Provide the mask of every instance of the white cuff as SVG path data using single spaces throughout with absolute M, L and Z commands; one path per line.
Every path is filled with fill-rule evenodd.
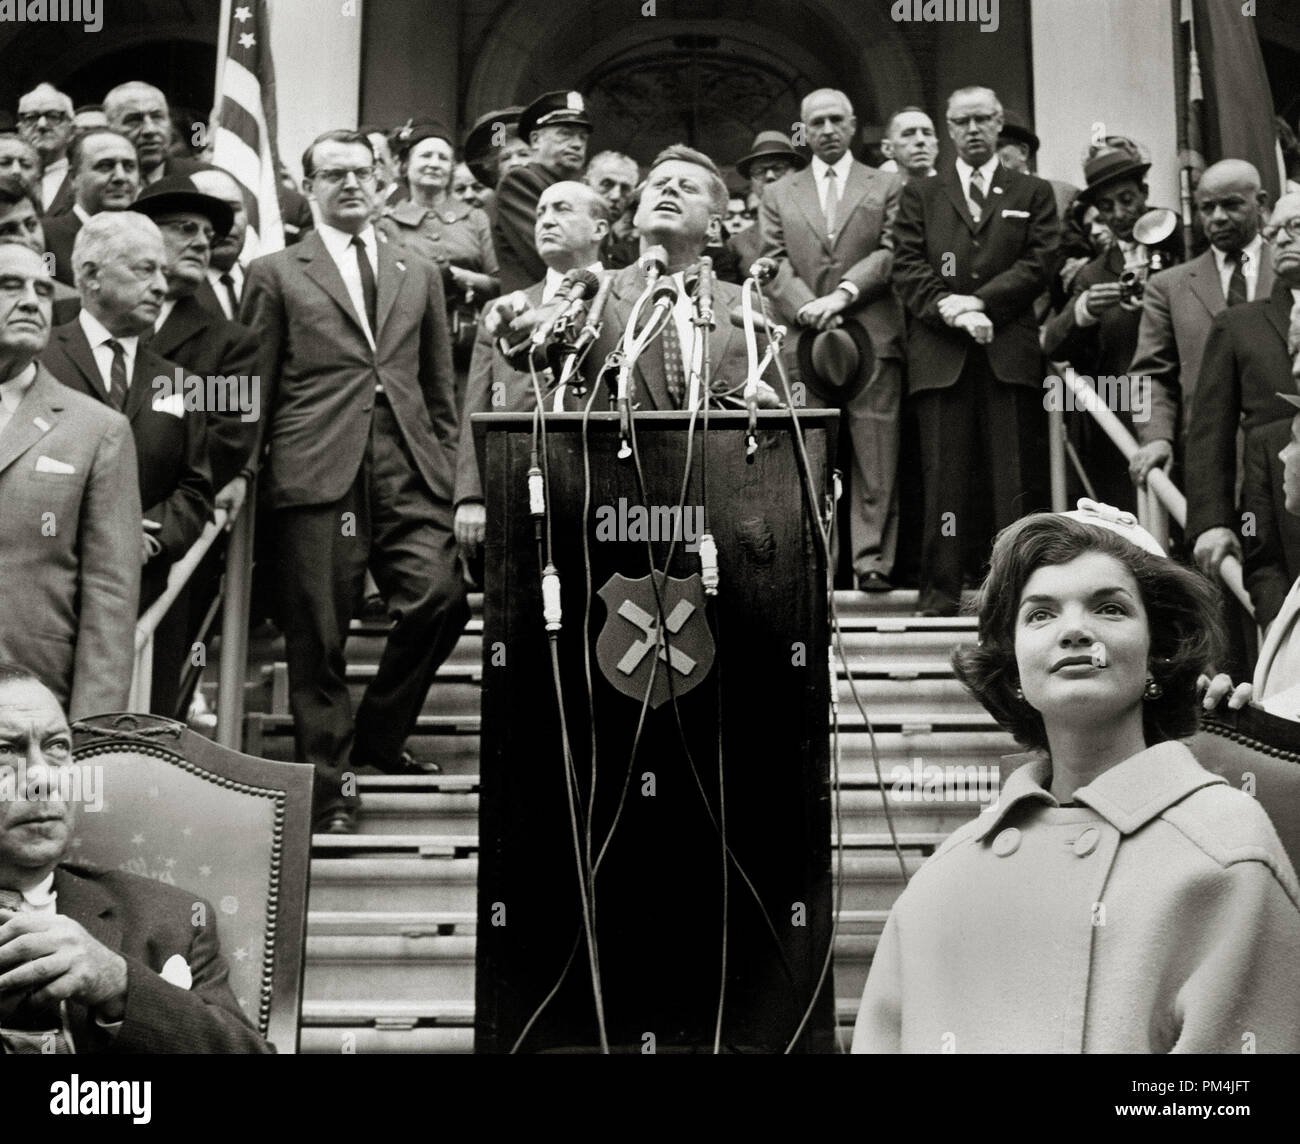
M 1076 298 L 1074 304 L 1074 314 L 1076 325 L 1083 327 L 1089 327 L 1099 324 L 1099 318 L 1095 317 L 1088 311 L 1086 303 L 1087 292 L 1085 289 Z

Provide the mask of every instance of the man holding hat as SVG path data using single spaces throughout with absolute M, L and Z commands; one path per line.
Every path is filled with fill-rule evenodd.
M 750 152 L 735 163 L 736 172 L 749 183 L 750 194 L 757 197 L 760 209 L 768 187 L 782 178 L 807 166 L 808 158 L 795 150 L 788 136 L 778 131 L 763 131 L 756 136 Z M 763 254 L 763 229 L 758 221 L 753 225 L 731 236 L 728 244 L 737 255 L 742 279 L 748 276 L 749 267 Z
M 1045 326 L 1042 345 L 1049 360 L 1068 362 L 1081 375 L 1096 378 L 1126 375 L 1137 347 L 1142 305 L 1141 294 L 1125 296 L 1120 279 L 1128 269 L 1145 275 L 1155 251 L 1166 266 L 1181 259 L 1181 242 L 1178 229 L 1158 247 L 1150 248 L 1134 240 L 1134 224 L 1148 210 L 1145 175 L 1151 165 L 1121 150 L 1103 150 L 1085 163 L 1086 188 L 1080 192 L 1081 201 L 1097 206 L 1101 218 L 1116 236 L 1116 242 L 1081 268 L 1073 279 L 1071 298 Z M 1068 418 L 1069 432 L 1098 497 L 1126 511 L 1135 512 L 1138 504 L 1127 461 L 1087 412 L 1077 412 Z M 1129 408 L 1111 409 L 1132 432 L 1131 410 L 1144 408 L 1150 394 L 1131 391 L 1125 389 Z
M 518 135 L 533 148 L 533 161 L 504 175 L 497 189 L 497 213 L 493 228 L 502 291 L 522 290 L 544 277 L 546 268 L 533 243 L 537 204 L 542 191 L 557 181 L 581 178 L 586 159 L 587 145 L 592 127 L 582 95 L 575 91 L 555 91 L 542 95 L 522 111 L 518 121 Z
M 877 171 L 857 161 L 848 148 L 857 126 L 852 106 L 844 93 L 824 88 L 805 97 L 800 110 L 814 155 L 811 166 L 765 188 L 761 214 L 764 254 L 776 260 L 781 270 L 768 288 L 782 322 L 802 329 L 794 348 L 806 403 L 812 407 L 837 407 L 846 410 L 852 447 L 850 534 L 852 568 L 859 588 L 871 591 L 889 591 L 897 538 L 896 476 L 899 450 L 898 418 L 903 363 L 903 311 L 890 286 L 893 261 L 891 230 L 902 184 L 897 175 Z

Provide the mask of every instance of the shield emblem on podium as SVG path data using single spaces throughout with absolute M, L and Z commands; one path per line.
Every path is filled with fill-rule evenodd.
M 635 580 L 616 573 L 597 592 L 607 606 L 607 618 L 596 644 L 597 659 L 603 675 L 616 689 L 638 702 L 644 701 L 653 670 L 654 680 L 649 697 L 650 707 L 657 708 L 670 699 L 670 693 L 680 698 L 703 682 L 714 662 L 715 644 L 705 616 L 705 600 L 701 578 L 697 573 L 683 580 L 656 570 L 653 574 L 662 602 L 662 622 L 650 575 Z

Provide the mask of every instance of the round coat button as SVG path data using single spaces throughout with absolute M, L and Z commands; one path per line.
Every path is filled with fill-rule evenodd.
M 992 850 L 999 858 L 1009 856 L 1017 850 L 1020 843 L 1021 833 L 1017 828 L 1007 828 L 999 833 L 994 840 Z
M 1101 835 L 1097 829 L 1089 827 L 1078 836 L 1073 845 L 1074 854 L 1079 857 L 1085 857 L 1093 852 L 1096 848 Z

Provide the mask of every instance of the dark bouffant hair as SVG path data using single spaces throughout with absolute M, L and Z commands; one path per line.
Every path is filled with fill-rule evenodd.
M 1117 559 L 1135 578 L 1149 620 L 1151 673 L 1164 692 L 1160 698 L 1143 702 L 1144 730 L 1147 745 L 1188 736 L 1196 730 L 1199 717 L 1197 678 L 1219 660 L 1224 641 L 1217 588 L 1201 574 L 1145 551 L 1111 530 L 1059 515 L 1044 513 L 1030 515 L 1003 530 L 995 540 L 990 570 L 977 599 L 980 645 L 957 648 L 951 660 L 959 679 L 1001 725 L 1028 749 L 1048 750 L 1046 731 L 1040 713 L 1014 694 L 1020 680 L 1015 653 L 1015 633 L 1020 601 L 1026 583 L 1037 568 L 1066 563 L 1085 553 L 1099 552 Z

